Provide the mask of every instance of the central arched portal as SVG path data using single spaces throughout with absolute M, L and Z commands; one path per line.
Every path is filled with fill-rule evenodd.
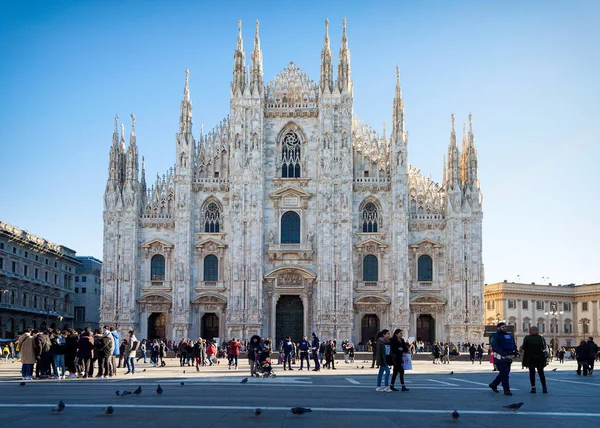
M 304 309 L 302 299 L 297 295 L 284 295 L 279 298 L 276 308 L 276 335 L 274 345 L 278 345 L 280 341 L 289 336 L 296 342 L 300 341 L 304 333 Z
M 219 320 L 218 316 L 214 313 L 205 313 L 201 320 L 201 337 L 212 341 L 215 338 L 219 338 Z
M 147 340 L 162 339 L 166 338 L 166 317 L 164 313 L 155 313 L 157 312 L 151 314 L 148 318 L 148 325 Z
M 374 341 L 376 336 L 379 331 L 380 325 L 378 316 L 374 314 L 368 314 L 362 317 L 361 324 L 361 341 L 366 344 L 370 340 Z
M 417 319 L 417 339 L 429 343 L 435 341 L 435 321 L 431 314 L 421 314 Z

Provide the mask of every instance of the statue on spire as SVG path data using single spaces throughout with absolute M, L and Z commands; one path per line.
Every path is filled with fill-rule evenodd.
M 114 133 L 117 134 L 118 132 L 118 115 L 115 115 L 114 124 Z
M 136 132 L 135 131 L 135 123 L 136 117 L 132 112 L 131 115 L 130 114 L 132 121 L 132 133 Z

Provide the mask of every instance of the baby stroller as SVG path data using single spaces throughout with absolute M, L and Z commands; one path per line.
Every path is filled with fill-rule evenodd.
M 270 353 L 268 350 L 262 350 L 259 352 L 257 352 L 257 358 L 255 359 L 256 363 L 256 372 L 258 376 L 262 376 L 264 378 L 269 378 L 267 377 L 275 378 L 276 374 L 273 371 L 271 362 Z

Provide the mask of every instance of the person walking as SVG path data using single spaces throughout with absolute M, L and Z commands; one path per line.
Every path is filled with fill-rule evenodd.
M 140 348 L 141 354 L 136 360 L 136 362 L 140 362 L 138 361 L 143 358 L 145 365 L 147 362 L 147 343 L 146 339 L 144 339 L 141 341 Z
M 529 369 L 529 376 L 531 387 L 531 393 L 536 394 L 535 377 L 536 369 L 537 371 L 544 394 L 548 393 L 544 371 L 544 368 L 547 364 L 547 349 L 546 342 L 543 336 L 539 335 L 538 327 L 533 326 L 529 328 L 529 335 L 526 335 L 520 348 L 522 355 L 523 366 Z
M 229 363 L 229 370 L 233 365 L 236 371 L 238 367 L 238 362 L 240 351 L 242 347 L 241 343 L 234 337 L 227 345 L 228 349 Z
M 98 377 L 101 377 L 105 379 L 111 375 L 112 375 L 111 359 L 113 352 L 114 341 L 109 330 L 102 330 L 102 337 L 100 340 L 101 345 L 98 349 L 98 354 L 99 368 Z
M 499 372 L 495 379 L 489 386 L 495 393 L 499 392 L 497 388 L 501 382 L 505 395 L 513 395 L 510 390 L 509 377 L 512 361 L 518 354 L 517 348 L 513 337 L 507 330 L 507 325 L 504 321 L 497 324 L 497 330 L 490 338 L 490 346 L 493 350 L 493 354 L 494 364 Z
M 393 391 L 400 391 L 394 386 L 397 375 L 399 375 L 401 386 L 401 390 L 404 392 L 410 391 L 405 386 L 404 376 L 405 372 L 403 365 L 403 355 L 409 353 L 409 348 L 403 337 L 403 331 L 400 329 L 396 329 L 390 341 L 392 362 L 393 362 L 393 370 L 390 388 Z
M 130 330 L 129 335 L 127 347 L 125 349 L 125 362 L 127 370 L 126 374 L 135 374 L 135 355 L 140 343 L 136 337 L 134 330 Z
M 81 335 L 78 342 L 78 347 L 77 356 L 83 367 L 80 375 L 84 378 L 88 378 L 88 374 L 90 367 L 91 361 L 93 357 L 94 345 L 94 340 L 90 331 L 84 331 Z
M 578 346 L 575 351 L 577 362 L 577 375 L 582 375 L 582 367 L 583 369 L 583 376 L 589 376 L 589 360 L 593 357 L 591 353 L 591 347 L 587 345 L 586 341 L 582 340 Z
M 119 360 L 119 364 L 121 361 L 120 356 L 121 350 L 119 333 L 118 333 L 113 326 L 109 328 L 110 333 L 113 338 L 114 346 L 113 355 L 111 358 L 111 367 L 113 372 L 112 375 L 116 377 L 117 360 Z
M 22 365 L 22 380 L 32 380 L 33 372 L 33 367 L 36 361 L 36 356 L 34 346 L 34 341 L 38 331 L 34 329 L 32 330 L 28 328 L 19 338 L 17 344 L 20 351 L 20 358 Z
M 248 355 L 248 359 L 250 367 L 250 374 L 252 378 L 254 376 L 258 377 L 259 376 L 256 371 L 256 363 L 258 355 L 262 348 L 260 335 L 253 335 L 250 340 L 247 353 Z
M 375 347 L 376 351 L 376 358 L 379 369 L 377 379 L 377 383 L 376 392 L 392 392 L 389 388 L 389 379 L 390 375 L 389 360 L 391 353 L 391 348 L 389 340 L 390 338 L 390 331 L 384 328 L 381 333 Z M 381 388 L 382 378 L 385 373 L 384 386 L 385 387 Z
M 477 349 L 474 344 L 471 344 L 469 347 L 469 354 L 472 364 L 474 364 Z
M 589 348 L 589 353 L 590 355 L 588 363 L 589 369 L 589 375 L 593 374 L 595 360 L 598 353 L 598 346 L 594 341 L 593 337 L 588 337 L 588 340 L 586 344 Z
M 336 348 L 335 344 L 333 340 L 329 340 L 326 345 L 325 350 L 325 358 L 326 362 L 324 366 L 322 367 L 326 368 L 336 370 L 335 365 L 335 360 Z
M 51 340 L 52 347 L 51 348 L 53 354 L 55 369 L 56 371 L 55 378 L 60 379 L 64 379 L 65 377 L 66 366 L 65 363 L 66 339 L 67 334 L 66 330 L 61 332 L 57 329 Z M 61 370 L 60 375 L 59 374 L 59 369 Z
M 482 345 L 478 345 L 477 348 L 477 358 L 479 362 L 480 366 L 483 358 L 484 350 Z
M 314 371 L 316 372 L 320 370 L 320 363 L 319 356 L 320 342 L 315 332 L 313 332 L 312 335 L 311 349 L 312 357 L 314 361 L 315 365 Z

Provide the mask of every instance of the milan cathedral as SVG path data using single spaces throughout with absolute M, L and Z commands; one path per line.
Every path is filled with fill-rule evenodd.
M 116 326 L 119 331 L 134 329 L 141 338 L 249 338 L 253 333 L 276 340 L 289 335 L 298 340 L 314 331 L 322 338 L 350 339 L 356 343 L 370 339 L 382 328 L 403 328 L 406 336 L 428 341 L 479 341 L 483 334 L 482 196 L 478 179 L 477 156 L 471 118 L 463 126 L 462 147 L 459 151 L 452 114 L 449 146 L 441 184 L 432 181 L 408 163 L 408 136 L 398 70 L 392 110 L 391 132 L 380 135 L 357 117 L 354 107 L 349 45 L 344 21 L 336 77 L 326 20 L 319 81 L 315 82 L 294 63 L 289 63 L 272 81 L 264 82 L 258 20 L 248 70 L 240 22 L 234 58 L 229 115 L 212 130 L 194 137 L 187 69 L 173 167 L 151 184 L 147 183 L 143 156 L 140 164 L 133 114 L 128 147 L 124 127 L 115 120 L 104 201 L 104 251 L 101 323 Z

